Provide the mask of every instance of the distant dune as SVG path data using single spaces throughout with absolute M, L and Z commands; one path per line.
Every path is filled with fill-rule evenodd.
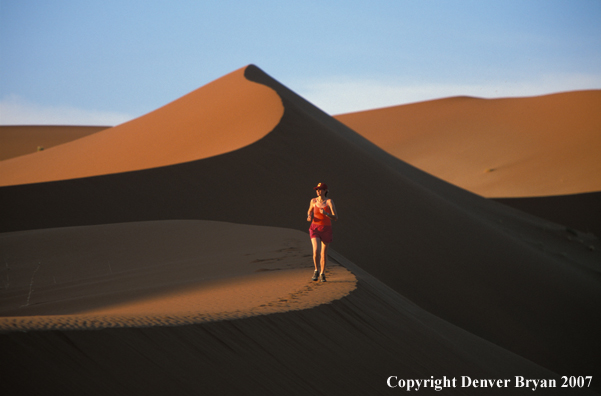
M 3 256 L 1 321 L 11 330 L 0 334 L 8 389 L 67 394 L 195 394 L 384 394 L 388 376 L 423 379 L 468 376 L 475 378 L 554 378 L 568 374 L 601 376 L 601 324 L 601 244 L 598 238 L 527 214 L 452 185 L 396 158 L 300 97 L 252 64 L 228 75 L 146 116 L 55 148 L 0 162 L 0 205 L 5 208 L 0 237 L 10 247 Z M 213 272 L 226 282 L 243 275 L 248 280 L 231 289 L 232 296 L 249 290 L 251 299 L 266 294 L 264 301 L 278 302 L 284 313 L 247 315 L 256 304 L 234 303 L 242 312 L 213 320 L 186 320 L 186 313 L 170 307 L 176 294 L 188 301 L 191 282 L 197 296 L 220 296 L 202 277 Z M 333 274 L 326 284 L 313 284 L 305 213 L 316 182 L 327 182 L 339 213 L 331 255 Z M 487 394 L 532 394 L 531 388 L 487 389 Z M 355 284 L 357 288 L 334 297 L 312 294 Z M 308 296 L 319 303 L 294 311 L 294 300 Z M 58 277 L 87 276 L 87 281 L 60 284 Z M 73 318 L 77 306 L 95 318 Z M 471 389 L 446 388 L 444 394 L 466 394 Z M 281 295 L 280 282 L 290 282 L 290 296 Z M 118 298 L 117 306 L 102 300 L 102 294 Z M 52 295 L 70 296 L 68 302 L 52 301 Z M 119 263 L 120 276 L 111 273 L 113 260 Z M 566 394 L 562 388 L 554 388 L 544 394 Z M 91 272 L 77 275 L 78 262 Z M 92 294 L 77 302 L 77 295 L 88 290 Z M 240 259 L 236 271 L 224 269 Z M 75 269 L 60 267 L 66 261 Z
M 394 156 L 448 182 L 485 197 L 493 198 L 502 203 L 575 229 L 601 236 L 601 132 L 601 90 L 592 90 L 561 93 L 536 97 L 495 99 L 481 99 L 469 97 L 456 97 L 339 115 L 334 117 Z
M 23 155 L 37 152 L 41 149 L 47 149 L 100 131 L 109 128 L 104 126 L 0 126 L 0 161 L 11 158 Z
M 562 93 L 536 97 L 497 99 L 482 99 L 467 97 L 457 97 L 339 115 L 334 117 L 391 154 L 421 169 L 453 184 L 483 196 L 499 198 L 574 194 L 601 191 L 601 121 L 601 90 Z

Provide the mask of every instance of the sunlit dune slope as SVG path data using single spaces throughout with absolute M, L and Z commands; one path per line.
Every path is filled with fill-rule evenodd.
M 468 97 L 456 97 L 340 115 L 334 117 L 391 154 L 425 171 L 456 185 L 485 197 L 524 197 L 571 194 L 601 191 L 601 110 L 601 90 L 571 92 L 535 97 L 495 99 L 483 99 Z
M 4 269 L 0 305 L 0 330 L 65 329 L 163 325 L 177 325 L 246 317 L 262 314 L 310 308 L 342 297 L 355 288 L 356 278 L 341 266 L 333 265 L 327 270 L 337 281 L 327 288 L 309 284 L 311 248 L 306 233 L 295 230 L 207 221 L 180 220 L 59 228 L 0 234 L 0 248 L 2 252 Z
M 108 128 L 104 126 L 46 126 L 32 125 L 30 126 L 0 126 L 0 161 L 20 156 L 37 152 L 41 148 L 46 149 L 81 138 Z
M 435 315 L 475 335 L 555 372 L 592 373 L 600 376 L 601 324 L 601 285 L 600 280 L 601 244 L 593 236 L 567 231 L 563 226 L 526 215 L 440 180 L 390 155 L 349 128 L 318 109 L 254 66 L 243 69 L 245 78 L 267 87 L 279 95 L 284 111 L 275 128 L 254 144 L 248 144 L 237 150 L 195 161 L 95 177 L 3 187 L 0 191 L 0 205 L 10 208 L 1 224 L 3 231 L 29 230 L 43 228 L 168 219 L 201 219 L 308 230 L 305 213 L 316 182 L 326 182 L 341 217 L 335 225 L 333 248 L 393 290 Z
M 177 100 L 144 116 L 93 135 L 36 153 L 0 162 L 0 185 L 15 185 L 77 178 L 145 169 L 201 159 L 238 149 L 256 141 L 271 131 L 282 117 L 283 109 L 280 99 L 272 89 L 249 81 L 244 78 L 244 69 L 240 69 L 212 82 Z

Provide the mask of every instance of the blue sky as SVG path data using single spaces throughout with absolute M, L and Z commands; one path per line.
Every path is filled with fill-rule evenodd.
M 60 124 L 115 125 L 151 111 L 251 62 L 331 115 L 457 95 L 485 97 L 529 96 L 562 91 L 601 88 L 601 0 L 504 0 L 452 1 L 448 0 L 294 1 L 246 1 L 64 0 L 0 0 L 0 124 Z

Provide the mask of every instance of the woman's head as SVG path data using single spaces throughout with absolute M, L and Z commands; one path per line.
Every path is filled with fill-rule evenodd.
M 317 194 L 321 196 L 322 195 L 322 191 L 324 196 L 327 196 L 328 190 L 328 186 L 324 183 L 318 183 L 318 184 L 314 189 L 317 193 Z

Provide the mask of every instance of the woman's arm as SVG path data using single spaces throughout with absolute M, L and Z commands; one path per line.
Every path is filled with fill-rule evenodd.
M 310 205 L 307 214 L 307 221 L 310 222 L 313 220 L 313 216 L 314 214 L 313 210 L 314 204 L 314 200 L 313 198 L 310 202 Z
M 322 213 L 328 217 L 333 220 L 338 220 L 338 217 L 333 200 L 329 199 L 327 203 L 328 207 L 329 206 L 331 213 L 331 214 L 328 213 L 322 210 Z

